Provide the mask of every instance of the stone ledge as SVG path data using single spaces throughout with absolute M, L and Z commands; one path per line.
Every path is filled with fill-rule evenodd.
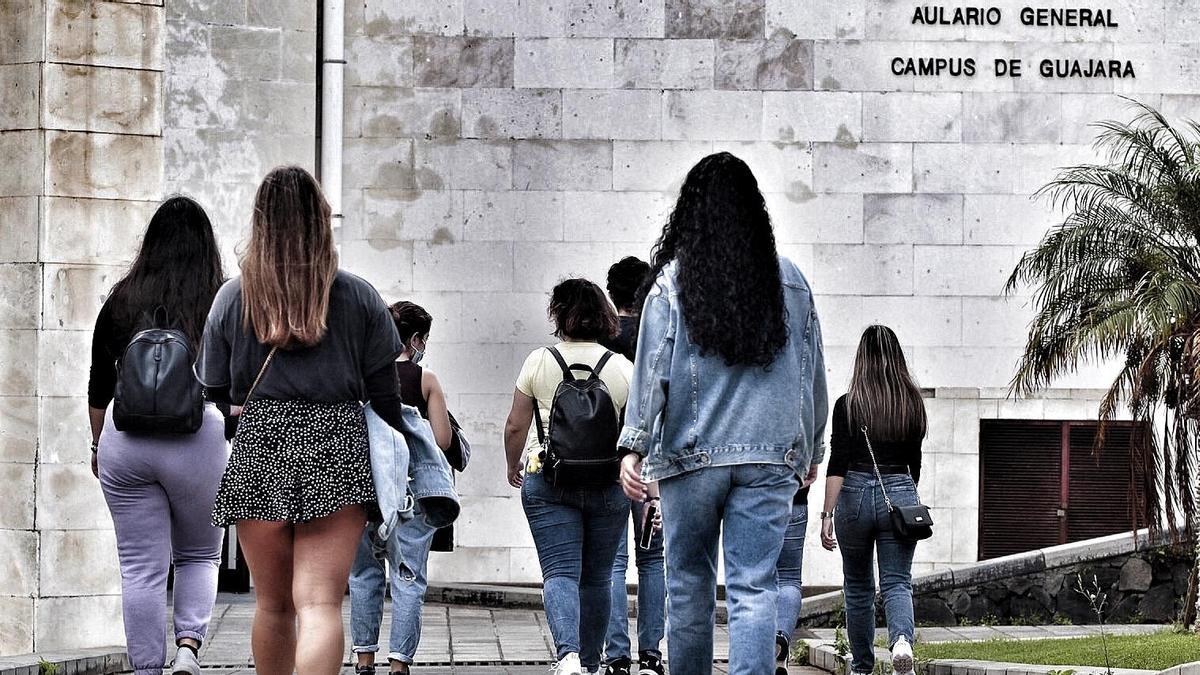
M 1200 661 L 1187 664 L 1183 664 L 1163 671 L 1158 675 L 1200 675 Z
M 54 664 L 57 668 L 54 675 L 110 675 L 117 673 L 129 672 L 131 667 L 124 649 L 116 646 L 91 649 L 47 652 L 0 657 L 0 675 L 42 675 L 41 666 L 42 661 Z
M 1104 669 L 1084 666 L 1044 665 L 982 661 L 962 659 L 918 661 L 916 671 L 924 675 L 1043 675 L 1066 670 L 1081 673 L 1100 672 Z M 831 645 L 823 640 L 805 640 L 809 647 L 809 664 L 831 673 L 837 673 L 840 659 Z M 1200 664 L 1189 664 L 1165 671 L 1160 675 L 1197 675 L 1200 671 Z M 1112 669 L 1112 675 L 1159 675 L 1156 671 L 1132 669 Z M 876 648 L 877 664 L 886 664 L 890 666 L 884 671 L 890 671 L 891 660 L 887 650 Z

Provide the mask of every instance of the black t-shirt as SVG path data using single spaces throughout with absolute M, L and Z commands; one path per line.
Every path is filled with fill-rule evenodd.
M 608 349 L 624 356 L 631 362 L 635 361 L 636 347 L 635 335 L 637 331 L 639 318 L 635 316 L 619 316 L 620 331 L 617 336 L 609 340 L 600 341 L 601 345 Z
M 862 464 L 870 467 L 872 461 L 861 429 L 851 428 L 847 414 L 844 394 L 835 403 L 832 415 L 832 426 L 830 459 L 827 471 L 828 476 L 845 476 L 851 464 Z M 877 462 L 882 465 L 907 465 L 914 482 L 919 482 L 920 478 L 923 438 L 918 437 L 899 441 L 888 441 L 871 438 Z
M 316 346 L 279 350 L 254 393 L 256 398 L 334 403 L 368 399 L 363 379 L 392 363 L 404 348 L 384 301 L 369 283 L 350 273 L 339 270 L 331 287 L 326 334 Z M 206 324 L 196 371 L 205 386 L 215 390 L 227 389 L 233 405 L 242 405 L 271 348 L 259 343 L 252 329 L 243 330 L 240 277 L 227 282 L 217 294 Z

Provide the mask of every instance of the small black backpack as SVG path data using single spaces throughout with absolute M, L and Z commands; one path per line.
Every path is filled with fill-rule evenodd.
M 116 365 L 118 373 L 113 406 L 113 419 L 116 429 L 123 432 L 195 433 L 202 425 L 204 400 L 203 387 L 193 371 L 195 353 L 188 338 L 180 330 L 152 328 L 135 333 Z
M 619 465 L 617 446 L 620 430 L 620 420 L 607 386 L 600 378 L 600 373 L 614 353 L 606 351 L 594 368 L 583 364 L 568 365 L 558 350 L 550 346 L 549 351 L 562 369 L 563 379 L 557 387 L 551 404 L 548 428 L 543 425 L 538 401 L 533 401 L 539 441 L 545 451 L 543 470 L 546 480 L 555 486 L 596 488 L 610 486 L 617 480 Z M 589 377 L 577 381 L 573 374 L 575 370 L 589 372 Z

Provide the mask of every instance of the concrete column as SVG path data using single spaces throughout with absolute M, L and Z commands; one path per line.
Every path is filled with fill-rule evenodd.
M 164 10 L 161 3 L 85 0 L 20 0 L 0 4 L 0 96 L 0 202 L 0 569 L 15 570 L 0 578 L 0 654 L 123 643 L 119 581 L 111 522 L 97 483 L 90 473 L 85 395 L 91 327 L 104 295 L 134 254 L 143 226 L 163 192 L 162 91 Z

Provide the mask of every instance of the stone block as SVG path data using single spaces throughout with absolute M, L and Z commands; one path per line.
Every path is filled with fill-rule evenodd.
M 469 138 L 527 139 L 532 138 L 561 138 L 563 123 L 563 92 L 555 89 L 465 89 L 462 95 L 462 137 Z
M 38 598 L 37 603 L 37 630 L 39 650 L 73 649 L 106 645 L 123 644 L 124 630 L 121 615 L 121 595 L 95 595 L 89 596 L 50 598 Z
M 1061 174 L 1062 168 L 1087 164 L 1106 164 L 1108 159 L 1090 145 L 1042 144 L 1011 145 L 1017 173 L 1013 192 L 1017 194 L 1032 195 Z
M 1045 419 L 1045 400 L 1033 398 L 1024 399 L 1002 399 L 997 402 L 997 413 L 998 419 Z
M 607 190 L 612 188 L 613 151 L 611 142 L 574 140 L 570 141 L 525 141 L 515 143 L 513 151 L 513 188 L 519 190 Z
M 464 193 L 464 239 L 470 241 L 554 241 L 563 239 L 564 227 L 565 196 L 559 193 L 539 191 L 468 191 Z
M 42 324 L 44 328 L 87 331 L 93 328 L 99 310 L 113 285 L 124 275 L 126 268 L 113 266 L 80 266 L 49 264 L 44 266 L 43 295 L 42 305 L 43 309 Z
M 513 165 L 513 148 L 512 143 L 465 139 L 456 141 L 415 141 L 414 148 L 417 187 L 421 189 L 467 189 L 486 190 L 507 189 L 512 187 Z
M 915 92 L 863 93 L 863 138 L 868 141 L 897 142 L 960 142 L 963 135 L 962 110 L 963 93 Z
M 827 351 L 833 347 L 855 347 L 863 329 L 868 325 L 862 314 L 862 297 L 849 295 L 826 295 L 823 288 L 815 288 L 818 293 L 815 305 L 821 322 L 823 342 Z
M 972 563 L 978 561 L 978 548 L 979 528 L 978 524 L 979 512 L 978 508 L 954 508 L 952 514 L 955 528 L 951 536 L 952 542 L 952 556 L 950 562 L 957 563 Z
M 462 238 L 463 220 L 462 192 L 448 191 L 401 191 L 368 189 L 364 191 L 364 236 L 368 240 L 414 241 L 428 241 L 436 243 L 452 243 Z
M 914 248 L 916 274 L 915 290 L 918 294 L 978 296 L 996 296 L 1002 292 L 1006 281 L 1017 261 L 1017 252 L 1007 247 L 952 247 L 919 245 Z
M 897 56 L 897 49 L 912 48 L 910 44 L 890 42 L 863 42 L 851 40 L 833 40 L 814 42 L 813 75 L 815 89 L 826 90 L 869 92 L 913 91 L 914 81 L 893 75 L 890 65 L 892 60 Z
M 528 351 L 527 347 L 496 343 L 477 344 L 455 343 L 441 345 L 438 349 L 438 360 L 435 365 L 437 373 L 447 391 L 473 391 L 479 394 L 506 395 L 511 400 L 515 378 Z M 498 414 L 502 419 L 506 410 Z M 545 339 L 538 342 L 545 345 Z
M 822 293 L 832 295 L 911 295 L 913 291 L 913 247 L 905 245 L 856 245 L 822 244 L 814 247 L 814 261 L 812 282 Z
M 163 67 L 165 12 L 163 7 L 144 4 L 105 2 L 98 0 L 50 0 L 46 3 L 47 21 L 45 32 L 47 60 L 53 62 L 161 71 Z
M 664 93 L 663 124 L 663 138 L 667 140 L 757 140 L 761 134 L 763 114 L 763 93 L 756 91 L 669 91 Z
M 782 29 L 804 39 L 827 39 L 848 40 L 861 38 L 864 32 L 866 0 L 842 0 L 838 2 L 824 2 L 820 0 L 765 0 L 766 34 L 771 35 Z
M 0 462 L 32 463 L 36 460 L 38 443 L 38 399 L 30 396 L 0 396 Z
M 115 68 L 52 64 L 44 67 L 45 87 L 45 109 L 44 128 L 74 131 L 89 131 L 121 134 L 160 135 L 162 126 L 161 72 Z
M 802 244 L 807 243 L 863 243 L 863 198 L 858 195 L 815 194 L 802 197 L 790 193 L 768 193 L 764 195 L 774 228 L 777 242 Z
M 0 263 L 27 262 L 35 262 L 38 258 L 39 204 L 39 198 L 34 196 L 0 197 Z
M 954 530 L 953 513 L 952 509 L 945 509 L 934 506 L 929 509 L 934 522 L 934 535 L 930 538 L 921 542 L 914 554 L 914 564 L 948 562 L 952 556 L 952 538 Z
M 937 497 L 936 503 L 940 508 L 969 509 L 979 509 L 979 467 L 972 459 L 956 454 L 931 454 L 922 462 L 936 463 L 938 467 L 936 473 L 936 483 L 931 486 Z M 948 561 L 952 558 L 948 556 L 944 559 Z
M 518 88 L 609 88 L 614 82 L 614 45 L 612 39 L 596 38 L 551 38 L 547 39 L 517 39 L 515 48 L 514 83 Z
M 214 25 L 210 27 L 211 35 L 211 54 L 223 72 L 230 78 L 253 80 L 278 80 L 281 73 L 281 55 L 282 31 L 276 29 Z
M 110 529 L 95 530 L 53 530 L 40 532 L 41 552 L 41 597 L 118 594 L 122 591 L 115 533 Z
M 84 396 L 76 397 L 39 397 L 37 400 L 40 405 L 34 418 L 35 430 L 40 430 L 38 453 L 39 461 L 57 464 L 80 463 L 90 463 L 90 451 L 86 441 L 90 436 L 90 424 L 86 410 L 87 404 Z
M 163 139 L 155 137 L 49 131 L 46 135 L 46 191 L 48 196 L 81 197 L 114 199 L 155 200 L 161 197 L 163 186 Z
M 0 25 L 8 39 L 0 41 L 0 64 L 38 63 L 44 59 L 44 44 L 46 17 L 44 0 L 14 0 L 0 4 Z
M 982 297 L 967 297 L 963 299 L 964 305 L 963 339 L 966 345 L 1022 347 L 1026 341 L 1029 324 L 1035 314 L 1026 299 L 1020 298 Z
M 412 40 L 412 57 L 415 83 L 421 87 L 512 87 L 514 80 L 514 44 L 512 39 L 502 38 L 415 36 Z
M 513 280 L 513 244 L 506 242 L 457 242 L 445 244 L 418 244 L 414 250 L 413 289 L 420 291 L 497 291 L 511 288 Z
M 502 497 L 482 497 L 464 502 L 462 514 L 456 524 L 456 532 L 465 544 L 488 547 L 497 546 L 532 546 L 533 541 L 528 528 L 519 526 L 524 519 L 520 499 L 515 490 L 512 496 Z M 513 527 L 500 528 L 494 527 L 497 520 L 514 524 Z
M 621 39 L 615 41 L 615 84 L 622 87 L 657 90 L 664 89 L 711 89 L 714 83 L 715 46 L 713 40 L 671 39 Z
M 34 129 L 39 128 L 41 70 L 36 62 L 10 65 L 0 65 L 0 129 L 9 130 Z
M 34 646 L 34 599 L 30 597 L 0 596 L 0 654 L 19 654 L 32 653 Z
M 765 37 L 765 0 L 666 0 L 665 36 L 669 38 L 706 38 L 753 39 Z
M 1166 95 L 1181 95 L 1194 94 L 1200 90 L 1200 63 L 1197 58 L 1196 42 L 1124 44 L 1119 45 L 1119 58 L 1131 60 L 1137 69 L 1137 79 L 1114 80 L 1115 93 L 1129 95 L 1137 95 L 1143 93 L 1160 93 Z M 1089 91 L 1093 88 L 1076 87 L 1069 91 Z M 1090 45 L 1092 52 L 1096 51 L 1095 45 Z
M 42 193 L 43 185 L 43 175 L 38 167 L 44 166 L 45 149 L 43 140 L 45 132 L 34 130 L 23 131 L 0 131 L 0 166 L 24 168 L 26 170 L 12 170 L 0 172 L 0 194 L 7 197 L 34 196 Z
M 281 80 L 286 81 L 302 82 L 315 85 L 317 68 L 316 59 L 316 33 L 288 30 L 283 30 L 281 37 Z
M 362 136 L 387 139 L 406 138 L 457 138 L 462 130 L 463 99 L 465 95 L 461 89 L 398 89 L 390 88 L 356 88 L 362 105 L 361 114 Z
M 1130 557 L 1121 567 L 1118 590 L 1144 592 L 1150 589 L 1153 579 L 1153 568 L 1146 560 L 1136 557 Z
M 345 84 L 352 86 L 413 87 L 415 82 L 412 42 L 410 37 L 402 35 L 383 35 L 381 36 L 352 36 L 346 42 L 346 51 Z
M 1046 200 L 1035 200 L 1026 195 L 969 195 L 964 198 L 964 242 L 970 244 L 1010 245 L 1026 248 L 1036 245 L 1052 226 L 1063 220 Z
M 745 161 L 755 175 L 760 191 L 767 193 L 782 193 L 791 200 L 804 201 L 813 198 L 812 184 L 813 158 L 810 143 L 741 143 L 715 142 L 713 152 L 729 152 Z
M 963 140 L 970 143 L 987 142 L 1032 143 L 1054 143 L 1059 141 L 1062 125 L 1061 96 L 1057 94 L 1013 93 L 965 93 L 962 100 Z
M 419 0 L 365 0 L 365 33 L 372 36 L 405 34 L 420 35 L 456 36 L 462 34 L 464 29 L 464 0 L 448 0 L 444 2 L 427 2 Z
M 0 595 L 32 597 L 38 590 L 38 575 L 37 571 L 38 561 L 37 534 L 29 531 L 13 530 L 0 530 L 0 568 L 5 569 L 6 573 L 0 580 Z M 17 490 L 21 490 L 22 486 L 14 486 Z M 23 486 L 26 490 L 30 486 Z
M 748 90 L 811 90 L 813 86 L 813 41 L 796 39 L 789 34 L 781 31 L 767 40 L 719 40 L 716 44 L 715 79 L 714 86 L 719 89 Z
M 173 0 L 165 3 L 167 22 L 174 22 L 191 21 L 230 25 L 239 25 L 245 23 L 247 16 L 246 0 Z
M 891 327 L 905 346 L 952 346 L 962 344 L 963 311 L 961 298 L 917 296 L 901 297 L 862 297 L 862 319 L 868 324 L 882 324 Z
M 403 298 L 413 289 L 413 244 L 409 242 L 400 242 L 393 240 L 355 240 L 343 243 L 341 247 L 341 259 L 344 267 L 368 281 L 386 298 Z
M 592 0 L 568 0 L 566 8 L 568 35 L 572 37 L 662 37 L 664 33 L 665 11 L 663 3 L 640 0 L 605 0 L 599 3 Z
M 45 225 L 42 229 L 41 258 L 44 262 L 123 265 L 131 261 L 136 254 L 144 229 L 158 206 L 158 202 L 148 202 L 50 197 L 45 199 Z
M 309 3 L 296 2 L 292 0 L 251 0 L 246 3 L 248 25 L 270 28 L 283 28 L 296 31 L 316 32 L 316 6 Z
M 532 37 L 563 37 L 567 35 L 567 14 L 568 6 L 564 3 L 547 3 L 540 0 L 465 0 L 464 5 L 465 30 L 467 35 Z
M 915 191 L 925 193 L 988 193 L 1011 194 L 1016 190 L 1019 171 L 1011 144 L 976 144 L 966 145 L 942 144 L 917 144 L 913 147 L 912 158 L 914 174 L 913 185 Z
M 518 292 L 547 293 L 561 280 L 570 277 L 582 277 L 594 280 L 604 279 L 609 266 L 616 261 L 613 244 L 600 242 L 519 242 L 514 245 L 514 267 L 513 290 Z
M 817 192 L 854 193 L 905 193 L 913 191 L 913 164 L 912 147 L 904 144 L 868 143 L 861 144 L 818 143 L 814 147 L 814 188 Z
M 413 141 L 405 139 L 386 140 L 378 139 L 362 139 L 348 138 L 344 140 L 343 155 L 344 184 L 350 188 L 365 188 L 412 189 L 415 185 L 414 170 Z
M 37 330 L 0 330 L 0 396 L 33 396 L 38 394 L 37 385 L 37 371 L 29 365 L 37 362 L 38 353 Z
M 40 323 L 41 307 L 40 299 L 41 283 L 37 264 L 2 264 L 0 268 L 0 329 L 37 329 Z
M 655 140 L 661 137 L 661 95 L 658 91 L 642 90 L 567 90 L 562 93 L 563 101 L 563 125 L 562 134 L 564 138 L 640 140 Z
M 272 135 L 304 136 L 311 135 L 316 127 L 316 92 L 313 84 L 300 82 L 257 82 L 241 81 L 231 87 L 238 92 L 239 110 L 237 128 Z
M 624 242 L 650 244 L 658 238 L 674 203 L 671 197 L 662 193 L 622 192 L 573 192 L 564 194 L 565 204 L 565 239 L 569 241 Z
M 688 171 L 700 160 L 713 152 L 713 143 L 708 141 L 614 141 L 613 146 L 613 190 L 662 191 L 677 193 Z
M 34 484 L 34 465 L 25 463 L 0 463 L 0 526 L 0 530 L 33 530 L 35 521 L 34 496 L 32 488 Z
M 39 395 L 60 396 L 77 396 L 86 394 L 87 373 L 78 361 L 81 354 L 90 354 L 91 331 L 55 330 L 44 326 L 38 333 L 38 371 Z
M 453 553 L 431 553 L 429 572 L 430 583 L 511 583 L 511 578 L 509 558 L 511 549 L 507 547 L 481 547 L 464 545 L 460 539 Z M 460 536 L 456 531 L 456 539 Z
M 864 239 L 869 243 L 958 244 L 963 243 L 963 198 L 958 195 L 894 194 L 890 195 L 865 195 L 864 200 Z
M 463 339 L 468 343 L 514 343 L 529 344 L 549 340 L 552 327 L 547 318 L 547 294 L 543 292 L 515 293 L 505 292 L 490 292 L 466 293 L 463 297 L 463 315 L 465 319 Z M 482 437 L 484 441 L 502 438 L 502 434 Z M 498 419 L 502 419 L 506 410 L 495 410 Z
M 786 92 L 764 92 L 763 97 L 763 140 L 784 142 L 803 141 L 828 142 L 857 142 L 863 139 L 862 94 L 845 92 L 824 92 L 790 91 Z

